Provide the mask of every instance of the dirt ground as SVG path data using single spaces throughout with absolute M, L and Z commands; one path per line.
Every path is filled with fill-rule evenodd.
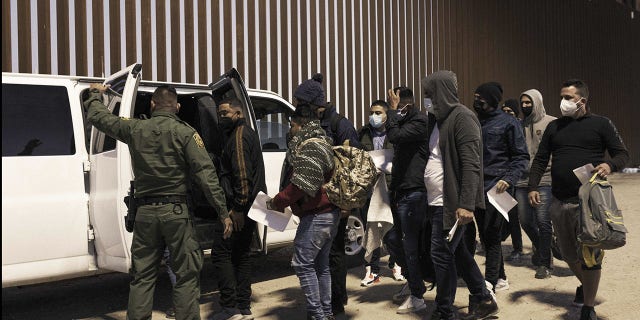
M 129 275 L 112 273 L 87 278 L 19 288 L 2 289 L 2 319 L 125 319 Z M 608 320 L 640 319 L 639 311 L 640 279 L 636 273 L 640 264 L 640 174 L 616 174 L 610 178 L 629 233 L 626 246 L 606 253 L 596 309 L 599 319 Z M 511 289 L 497 293 L 500 312 L 494 319 L 525 319 L 546 320 L 579 318 L 579 309 L 571 305 L 578 282 L 565 263 L 555 261 L 552 279 L 539 280 L 534 278 L 535 271 L 530 265 L 531 243 L 523 232 L 525 252 L 530 254 L 519 264 L 506 263 L 506 271 Z M 254 269 L 253 300 L 253 311 L 257 319 L 286 320 L 305 319 L 305 308 L 304 297 L 289 262 L 291 251 L 284 249 L 257 259 Z M 434 306 L 435 291 L 426 292 L 427 310 L 418 314 L 404 315 L 396 314 L 397 305 L 391 302 L 391 297 L 403 284 L 392 280 L 390 270 L 382 266 L 384 278 L 379 284 L 366 288 L 359 287 L 359 283 L 364 271 L 363 267 L 350 268 L 347 281 L 349 297 L 346 313 L 337 319 L 429 319 Z M 210 318 L 219 308 L 215 276 L 208 259 L 202 274 L 201 299 L 201 315 L 203 319 Z M 164 319 L 164 311 L 170 306 L 169 281 L 165 274 L 159 278 L 154 301 L 153 319 Z M 466 312 L 468 291 L 460 281 L 455 304 L 461 311 Z M 510 239 L 503 244 L 503 253 L 508 254 L 511 250 Z M 484 257 L 476 254 L 476 260 L 484 272 Z

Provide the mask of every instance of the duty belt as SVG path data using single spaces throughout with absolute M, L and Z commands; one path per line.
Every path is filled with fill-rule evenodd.
M 178 196 L 172 195 L 174 196 L 154 196 L 138 198 L 135 199 L 137 206 L 148 205 L 162 205 L 169 204 L 186 203 L 187 201 L 186 196 Z

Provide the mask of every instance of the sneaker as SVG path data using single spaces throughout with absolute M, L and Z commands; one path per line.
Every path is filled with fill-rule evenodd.
M 365 276 L 361 281 L 361 285 L 362 287 L 366 287 L 380 282 L 380 278 L 378 274 L 374 273 L 371 272 L 371 268 L 370 266 L 366 266 L 366 272 Z
M 403 314 L 407 313 L 416 312 L 426 309 L 426 304 L 423 298 L 419 298 L 412 295 L 410 295 L 400 306 L 397 310 L 398 315 L 399 314 Z
M 175 309 L 174 307 L 170 307 L 165 313 L 165 317 L 168 319 L 175 319 L 176 316 Z
M 392 296 L 394 302 L 399 303 L 406 299 L 410 294 L 410 289 L 408 285 L 408 283 L 405 283 L 399 291 Z
M 499 310 L 496 300 L 493 297 L 484 301 L 477 303 L 470 302 L 468 307 L 469 313 L 465 319 L 475 319 L 480 320 L 485 319 L 490 316 L 497 314 Z
M 246 309 L 239 309 L 240 313 L 243 317 L 242 316 L 242 320 L 253 320 L 254 318 L 254 317 L 250 309 L 248 308 Z
M 595 312 L 594 307 L 582 306 L 580 320 L 597 320 L 597 317 Z
M 392 267 L 393 276 L 396 281 L 404 281 L 405 279 L 401 272 L 402 271 L 400 266 L 396 264 L 395 263 L 393 269 Z
M 497 298 L 493 289 L 493 285 L 489 282 L 485 280 L 485 285 L 489 292 L 491 296 L 494 301 L 497 301 Z
M 508 261 L 515 262 L 520 262 L 522 258 L 523 254 L 521 251 L 512 251 L 510 255 L 504 260 Z
M 495 286 L 495 292 L 497 292 L 507 290 L 509 289 L 509 285 L 508 280 L 504 279 L 498 279 L 498 280 Z
M 540 279 L 546 279 L 551 277 L 551 270 L 545 266 L 539 266 L 536 271 L 535 276 L 535 278 Z
M 223 308 L 223 310 L 219 312 L 212 317 L 212 320 L 241 320 L 243 319 L 243 315 L 236 309 L 232 308 Z
M 573 303 L 574 306 L 579 307 L 583 307 L 584 305 L 584 298 L 583 289 L 582 285 L 576 288 L 576 290 L 575 297 Z

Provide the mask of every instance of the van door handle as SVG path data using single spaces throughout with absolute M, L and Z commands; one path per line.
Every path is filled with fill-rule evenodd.
M 86 173 L 90 172 L 91 168 L 91 162 L 87 160 L 83 161 L 83 171 Z

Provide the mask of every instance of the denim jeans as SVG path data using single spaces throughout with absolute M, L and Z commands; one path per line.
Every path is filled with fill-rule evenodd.
M 395 200 L 397 205 L 396 214 L 394 217 L 394 226 L 385 236 L 385 243 L 391 255 L 395 257 L 397 263 L 402 267 L 404 276 L 406 276 L 412 296 L 422 298 L 426 290 L 423 280 L 422 268 L 420 259 L 421 253 L 421 242 L 423 229 L 427 222 L 427 196 L 426 192 L 408 192 L 397 196 Z
M 528 187 L 520 187 L 516 188 L 516 199 L 518 202 L 518 209 L 519 217 L 522 228 L 536 248 L 536 254 L 538 259 L 534 259 L 537 265 L 545 266 L 550 268 L 551 264 L 551 256 L 552 226 L 551 218 L 549 209 L 551 204 L 551 186 L 538 187 L 541 202 L 538 207 L 532 207 L 529 202 L 528 197 Z
M 292 261 L 292 265 L 299 279 L 301 287 L 306 297 L 308 314 L 318 319 L 323 319 L 332 314 L 331 299 L 331 279 L 329 263 L 329 257 L 330 249 L 338 227 L 339 213 L 339 209 L 332 212 L 302 216 L 299 223 L 294 241 L 294 253 Z
M 459 273 L 465 281 L 470 292 L 470 299 L 475 300 L 477 302 L 486 300 L 489 296 L 489 292 L 486 288 L 482 274 L 473 256 L 466 247 L 465 242 L 462 240 L 466 227 L 470 224 L 459 226 L 453 238 L 449 243 L 445 240 L 450 230 L 443 230 L 443 207 L 430 207 L 428 208 L 431 219 L 431 226 L 432 230 L 431 241 L 431 255 L 435 269 L 436 279 L 436 310 L 440 312 L 444 319 L 453 319 L 455 315 L 455 308 L 453 305 L 455 298 L 457 286 L 457 274 Z

